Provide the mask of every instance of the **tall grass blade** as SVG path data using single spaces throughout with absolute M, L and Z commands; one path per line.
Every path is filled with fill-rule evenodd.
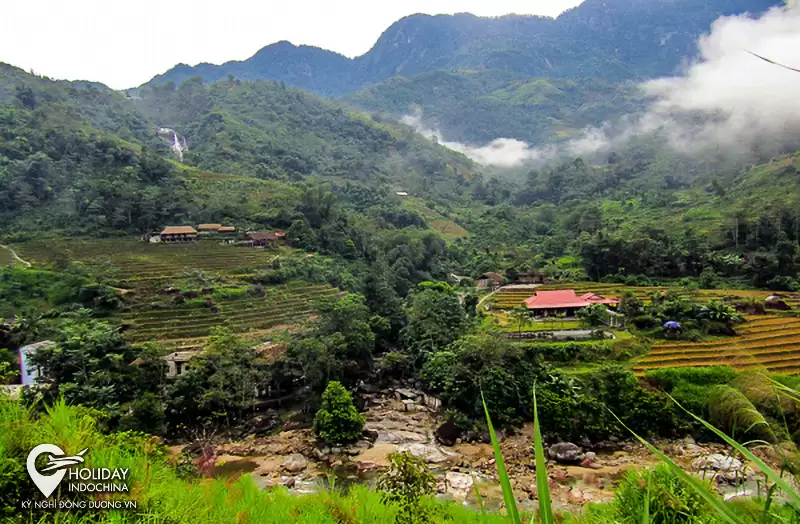
M 513 524 L 521 524 L 520 518 L 516 502 L 510 482 L 509 476 L 504 464 L 500 447 L 494 430 L 486 403 L 482 391 L 481 398 L 486 417 L 487 423 L 495 458 L 499 479 L 508 516 Z
M 683 470 L 683 469 L 663 453 L 629 428 L 612 411 L 611 413 L 623 428 L 629 432 L 663 462 L 667 465 L 674 474 L 691 488 L 713 508 L 721 519 L 731 524 L 745 524 L 746 521 L 742 519 L 727 505 L 718 497 L 712 493 L 697 479 Z
M 554 520 L 547 473 L 543 442 L 540 429 L 536 398 L 535 384 L 534 383 L 533 396 L 534 430 L 535 460 L 535 464 L 538 496 L 540 519 L 543 524 L 553 524 Z
M 644 504 L 642 516 L 642 524 L 650 524 L 650 509 L 651 491 L 651 487 L 652 473 L 649 473 L 648 476 L 647 489 L 644 501 Z
M 473 483 L 473 487 L 483 520 L 485 520 L 486 512 L 484 502 L 479 490 L 477 480 L 474 475 L 472 475 Z
M 775 483 L 790 500 L 791 504 L 796 510 L 800 510 L 800 494 L 787 483 L 782 477 L 748 449 L 706 421 L 687 410 L 671 396 L 667 395 L 671 400 L 688 414 L 742 454 L 746 458 L 755 464 L 758 469 L 771 481 Z

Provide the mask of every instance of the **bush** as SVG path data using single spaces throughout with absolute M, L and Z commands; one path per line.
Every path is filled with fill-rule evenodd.
M 710 509 L 702 497 L 672 473 L 668 466 L 662 464 L 652 470 L 630 471 L 621 482 L 615 494 L 613 504 L 616 514 L 616 522 L 636 524 L 643 522 L 644 502 L 649 493 L 649 504 L 650 522 L 654 524 L 709 522 L 715 521 Z
M 327 443 L 338 444 L 354 441 L 361 436 L 365 421 L 363 416 L 359 414 L 354 405 L 350 393 L 337 381 L 330 381 L 322 397 L 322 404 L 315 416 L 313 424 L 314 432 Z
M 378 489 L 383 492 L 384 501 L 397 505 L 399 509 L 396 522 L 401 523 L 407 523 L 428 522 L 430 518 L 426 511 L 427 507 L 420 504 L 421 497 L 432 494 L 436 485 L 435 477 L 429 470 L 424 460 L 416 457 L 408 452 L 388 454 L 389 470 L 378 478 Z

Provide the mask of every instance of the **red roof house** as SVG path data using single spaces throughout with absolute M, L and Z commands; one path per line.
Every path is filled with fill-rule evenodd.
M 588 293 L 578 296 L 574 290 L 553 290 L 551 291 L 540 291 L 526 300 L 525 303 L 528 309 L 533 313 L 537 315 L 550 315 L 564 313 L 570 316 L 574 314 L 576 310 L 597 303 L 604 304 L 610 306 L 616 306 L 619 301 L 612 299 L 608 299 L 594 293 Z

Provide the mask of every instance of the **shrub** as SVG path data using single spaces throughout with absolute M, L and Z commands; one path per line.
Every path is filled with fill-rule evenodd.
M 429 470 L 424 460 L 416 457 L 408 452 L 388 454 L 389 469 L 378 478 L 378 489 L 383 492 L 383 499 L 387 502 L 397 505 L 399 510 L 396 522 L 401 523 L 429 522 L 430 517 L 427 513 L 427 507 L 420 504 L 422 497 L 432 494 L 436 485 L 435 477 Z
M 350 393 L 337 381 L 330 381 L 322 397 L 322 404 L 315 416 L 313 424 L 314 432 L 327 443 L 337 444 L 355 441 L 362 433 L 365 421 L 363 416 L 359 414 L 354 405 Z
M 615 494 L 613 504 L 616 514 L 616 522 L 636 524 L 643 522 L 644 502 L 649 493 L 649 522 L 656 524 L 707 522 L 715 520 L 707 504 L 692 488 L 679 479 L 667 466 L 662 464 L 652 470 L 630 471 L 621 482 Z

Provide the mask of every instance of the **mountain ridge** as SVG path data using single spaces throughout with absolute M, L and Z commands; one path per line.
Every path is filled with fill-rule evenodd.
M 490 18 L 464 13 L 449 15 L 414 14 L 401 18 L 384 31 L 368 52 L 352 59 L 328 50 L 281 41 L 265 46 L 247 60 L 226 62 L 220 65 L 202 64 L 193 67 L 180 64 L 142 85 L 172 82 L 178 84 L 196 74 L 208 82 L 231 75 L 245 79 L 263 79 L 279 81 L 326 96 L 342 96 L 398 75 L 411 76 L 440 69 L 498 69 L 534 76 L 577 78 L 595 77 L 608 81 L 635 80 L 670 74 L 696 51 L 696 41 L 718 17 L 748 12 L 757 14 L 781 2 L 770 0 L 676 0 L 669 2 L 588 0 L 556 18 L 528 15 L 508 15 Z

